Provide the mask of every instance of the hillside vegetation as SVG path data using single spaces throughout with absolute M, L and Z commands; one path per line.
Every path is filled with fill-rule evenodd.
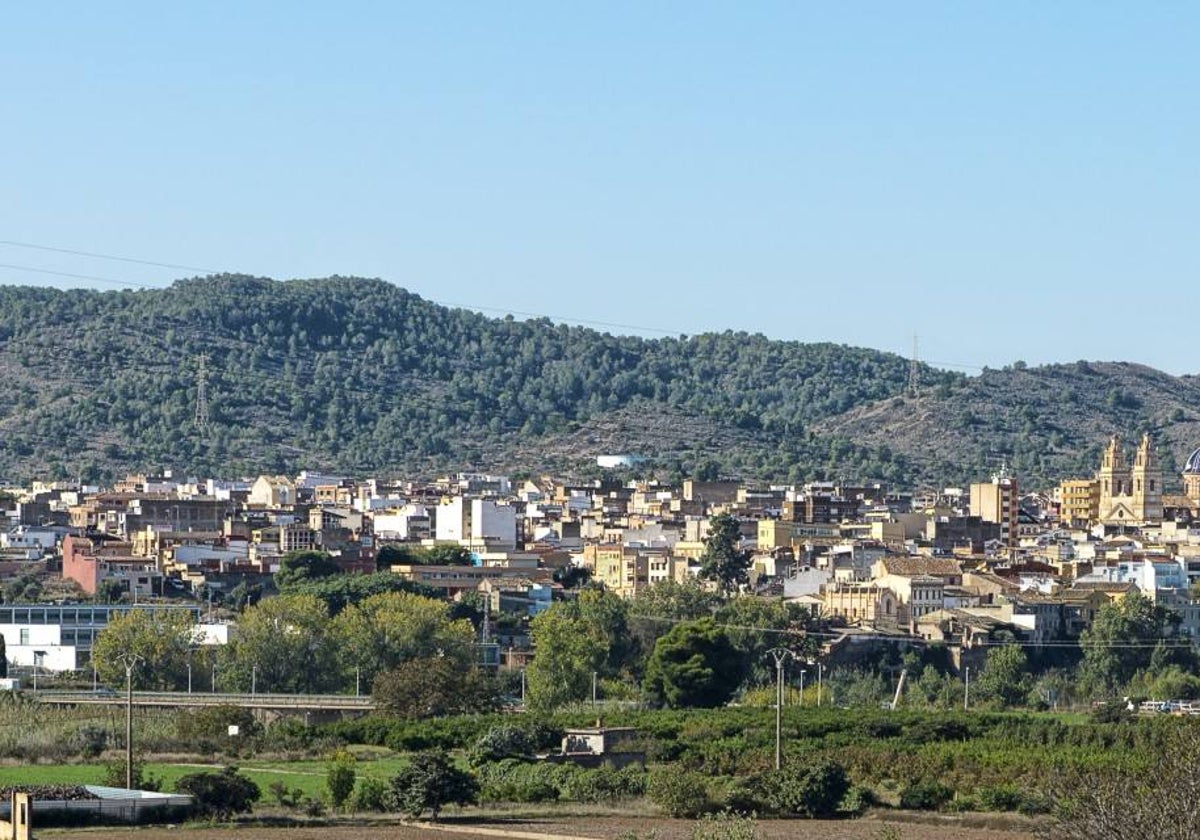
M 651 458 L 649 469 L 662 477 L 721 474 L 763 479 L 880 478 L 905 484 L 958 480 L 986 474 L 990 454 L 1007 452 L 1017 468 L 1040 478 L 1087 466 L 1109 430 L 1155 429 L 1177 458 L 1200 433 L 1200 385 L 1136 366 L 1099 364 L 991 372 L 976 378 L 922 367 L 922 399 L 904 398 L 909 362 L 893 354 L 836 345 L 778 341 L 734 332 L 650 340 L 533 320 L 496 319 L 435 305 L 384 281 L 346 278 L 281 282 L 238 275 L 179 281 L 168 289 L 112 292 L 0 287 L 0 374 L 8 399 L 0 404 L 0 478 L 12 481 L 38 476 L 103 477 L 167 466 L 186 473 L 250 474 L 306 468 L 348 473 L 415 474 L 455 468 L 587 474 L 596 455 L 630 451 Z M 207 356 L 210 427 L 201 431 L 194 422 L 200 355 Z

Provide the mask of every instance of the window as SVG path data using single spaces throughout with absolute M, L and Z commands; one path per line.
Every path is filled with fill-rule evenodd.
M 26 645 L 30 644 L 29 636 L 30 632 L 28 628 L 22 628 L 19 632 L 19 645 Z

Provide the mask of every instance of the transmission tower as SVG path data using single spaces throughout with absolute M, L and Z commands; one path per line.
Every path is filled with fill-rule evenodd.
M 207 431 L 209 424 L 209 411 L 207 395 L 207 356 L 202 354 L 197 357 L 197 385 L 196 406 L 194 422 L 197 428 L 202 432 Z
M 918 349 L 918 336 L 914 333 L 912 347 L 912 354 L 909 365 L 908 386 L 909 395 L 915 398 L 918 396 L 918 391 L 920 379 L 920 373 Z

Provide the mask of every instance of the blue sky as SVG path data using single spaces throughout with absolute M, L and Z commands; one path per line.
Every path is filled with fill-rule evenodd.
M 916 332 L 924 359 L 962 366 L 1109 358 L 1138 361 L 1178 373 L 1200 372 L 1181 311 L 1193 307 L 1198 272 L 1200 5 L 1181 3 L 691 3 L 78 3 L 14 5 L 0 26 L 0 239 L 282 278 L 353 274 L 383 277 L 437 301 L 690 333 L 735 328 L 783 339 L 835 341 L 908 353 Z M 0 245 L 0 263 L 156 285 L 189 273 Z M 0 282 L 112 286 L 0 267 Z

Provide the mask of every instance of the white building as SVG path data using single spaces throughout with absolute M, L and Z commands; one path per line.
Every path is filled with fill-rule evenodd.
M 454 497 L 442 502 L 437 509 L 435 529 L 436 540 L 440 542 L 456 542 L 465 546 L 488 545 L 515 547 L 517 540 L 517 524 L 516 509 L 511 505 L 488 500 L 475 499 L 469 501 L 461 497 Z
M 428 537 L 430 525 L 430 511 L 422 504 L 409 504 L 397 509 L 376 512 L 373 517 L 373 533 L 381 539 L 417 540 Z
M 136 610 L 155 612 L 185 612 L 199 622 L 200 608 L 191 606 L 135 605 L 50 605 L 0 604 L 0 635 L 4 637 L 7 660 L 11 665 L 21 667 L 36 667 L 45 672 L 78 671 L 89 656 L 96 637 L 107 625 L 111 618 Z M 213 625 L 196 625 L 193 630 L 202 644 L 220 644 L 228 641 L 227 630 L 210 629 Z

